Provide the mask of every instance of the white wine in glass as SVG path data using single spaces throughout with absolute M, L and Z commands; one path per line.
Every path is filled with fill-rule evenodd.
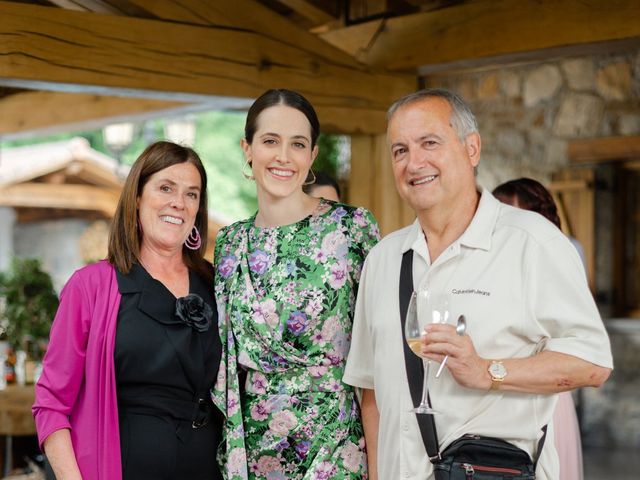
M 418 294 L 413 291 L 408 307 L 405 320 L 405 329 L 404 334 L 407 342 L 413 353 L 422 358 L 424 370 L 422 398 L 419 406 L 410 411 L 419 414 L 431 414 L 438 413 L 429 406 L 428 399 L 428 386 L 430 361 L 423 358 L 421 352 L 422 344 L 421 339 L 424 323 L 419 320 L 418 311 Z

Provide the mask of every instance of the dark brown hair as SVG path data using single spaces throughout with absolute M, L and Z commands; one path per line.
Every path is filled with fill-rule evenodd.
M 126 274 L 139 259 L 142 236 L 139 226 L 139 221 L 137 203 L 144 187 L 152 175 L 174 165 L 187 162 L 193 164 L 199 172 L 201 181 L 201 189 L 199 207 L 195 221 L 195 227 L 199 230 L 202 241 L 201 247 L 197 250 L 191 250 L 183 246 L 183 259 L 187 267 L 195 271 L 207 281 L 213 281 L 211 266 L 203 257 L 207 244 L 208 219 L 207 178 L 205 169 L 197 153 L 191 148 L 165 141 L 159 141 L 148 146 L 134 163 L 126 179 L 110 229 L 108 251 L 108 261 L 121 272 Z
M 322 171 L 317 171 L 319 172 L 315 172 L 315 181 L 312 183 L 303 185 L 302 189 L 305 193 L 310 194 L 316 187 L 325 186 L 329 186 L 335 189 L 337 195 L 340 199 L 341 193 L 340 188 L 337 180 L 327 173 Z
M 557 207 L 550 192 L 538 181 L 528 178 L 520 178 L 520 179 L 508 181 L 500 185 L 493 190 L 493 195 L 501 201 L 508 204 L 513 205 L 516 199 L 520 208 L 533 211 L 542 215 L 561 229 L 561 221 L 558 214 Z
M 259 115 L 267 108 L 278 105 L 284 105 L 296 109 L 305 115 L 309 122 L 311 127 L 311 148 L 315 147 L 320 131 L 320 125 L 315 110 L 309 101 L 300 94 L 294 91 L 285 89 L 270 89 L 261 95 L 251 106 L 248 112 L 245 127 L 245 139 L 250 145 L 258 127 L 257 122 Z

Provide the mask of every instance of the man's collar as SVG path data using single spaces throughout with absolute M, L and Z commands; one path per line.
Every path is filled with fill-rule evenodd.
M 420 242 L 424 243 L 426 248 L 426 243 L 424 239 L 424 236 L 422 228 L 418 219 L 416 218 L 410 227 L 408 234 L 405 239 L 402 246 L 402 252 L 403 254 L 410 249 L 417 250 Z
M 500 203 L 491 193 L 490 191 L 482 187 L 478 187 L 481 195 L 476 211 L 470 223 L 457 241 L 462 245 L 468 247 L 489 250 L 491 246 L 491 239 L 499 213 Z M 416 219 L 411 226 L 407 236 L 402 246 L 402 253 L 412 249 L 423 256 L 427 259 L 429 258 L 426 241 L 424 237 L 423 231 L 418 219 Z
M 498 218 L 500 207 L 500 203 L 492 194 L 489 190 L 479 187 L 481 194 L 480 200 L 476 212 L 467 228 L 461 236 L 459 240 L 462 245 L 472 248 L 476 248 L 485 250 L 489 250 L 491 246 L 492 235 Z

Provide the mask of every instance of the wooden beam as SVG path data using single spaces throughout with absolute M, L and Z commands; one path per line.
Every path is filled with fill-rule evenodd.
M 374 168 L 375 164 L 373 160 L 374 148 L 374 143 L 371 136 L 365 135 L 351 135 L 351 146 L 350 169 L 347 203 L 367 208 L 375 214 L 376 208 L 374 186 L 375 172 Z
M 99 0 L 47 0 L 60 8 L 79 11 L 89 11 L 97 13 L 115 14 L 119 14 L 122 12 L 105 1 Z
M 332 134 L 378 134 L 386 131 L 386 114 L 380 111 L 375 111 L 368 109 L 318 106 L 316 109 L 320 123 L 322 132 Z
M 640 171 L 640 158 L 638 159 L 624 162 L 622 167 L 626 170 Z
M 248 30 L 278 41 L 285 39 L 288 44 L 297 45 L 307 51 L 330 60 L 335 63 L 346 65 L 353 65 L 357 63 L 352 56 L 344 54 L 341 49 L 331 45 L 294 24 L 256 0 L 218 0 L 214 1 L 188 0 L 159 1 L 155 0 L 128 0 L 129 3 L 150 13 L 160 19 L 173 22 L 188 23 L 195 25 L 224 27 Z
M 380 19 L 371 21 L 354 26 L 344 28 L 334 29 L 324 33 L 318 34 L 321 39 L 340 49 L 357 59 L 366 58 L 367 51 L 382 31 L 387 21 Z
M 278 0 L 284 5 L 285 5 L 303 17 L 309 20 L 316 25 L 327 23 L 337 19 L 307 0 Z
M 640 35 L 640 3 L 635 0 L 566 0 L 562 1 L 538 0 L 482 0 L 473 2 L 465 2 L 448 8 L 388 19 L 383 25 L 373 29 L 377 34 L 372 37 L 372 25 L 366 24 L 347 27 L 345 33 L 335 29 L 320 36 L 339 49 L 346 35 L 353 37 L 347 51 L 357 52 L 356 58 L 368 65 L 398 70 L 414 70 L 421 67 L 420 73 L 424 74 L 460 65 L 477 66 L 484 61 L 494 61 L 501 58 L 506 59 L 543 58 L 549 54 L 543 50 L 571 47 L 577 52 L 575 47 L 603 42 L 632 40 L 637 46 Z
M 312 35 L 288 21 L 281 16 L 254 0 L 247 0 L 240 2 L 225 0 L 214 2 L 203 2 L 199 0 L 177 0 L 170 2 L 158 2 L 154 0 L 129 0 L 130 3 L 162 19 L 206 26 L 223 26 L 248 29 L 272 38 L 286 38 L 338 63 L 353 64 L 354 60 L 351 55 L 346 55 L 339 49 Z M 324 133 L 359 134 L 376 134 L 386 131 L 386 117 L 376 110 L 315 105 L 320 120 L 321 128 Z
M 157 100 L 107 96 L 91 94 L 38 91 L 24 91 L 19 93 L 0 98 L 0 137 L 4 140 L 12 140 L 32 137 L 38 135 L 47 135 L 83 131 L 100 128 L 106 125 L 123 121 L 135 121 L 140 122 L 154 118 L 175 116 L 202 111 L 222 109 L 214 103 L 193 103 L 171 102 Z M 320 107 L 316 108 L 323 133 L 338 134 L 375 134 L 385 131 L 386 125 L 384 112 L 376 110 L 339 107 Z
M 577 239 L 584 249 L 588 282 L 593 291 L 595 287 L 595 250 L 596 246 L 595 231 L 595 192 L 594 188 L 595 176 L 594 170 L 590 168 L 567 168 L 555 173 L 550 188 L 557 203 L 560 211 L 564 212 L 562 228 L 565 233 Z
M 353 135 L 351 141 L 351 170 L 349 184 L 349 194 L 348 203 L 368 208 L 374 215 L 378 221 L 382 235 L 384 235 L 400 228 L 411 222 L 413 217 L 412 212 L 405 205 L 397 192 L 385 134 L 377 135 Z
M 640 136 L 618 136 L 616 137 L 604 137 L 589 139 L 582 139 L 570 141 L 568 145 L 568 155 L 570 163 L 575 164 L 583 164 L 634 159 L 640 158 Z
M 72 0 L 49 0 L 49 2 L 58 7 L 71 10 L 82 11 L 88 11 L 89 9 L 82 5 Z
M 71 183 L 75 184 L 78 180 L 94 186 L 104 187 L 119 192 L 124 184 L 124 179 L 117 172 L 117 167 L 112 170 L 105 169 L 104 166 L 98 165 L 90 161 L 74 160 L 65 168 L 63 173 L 65 182 L 67 177 L 72 177 L 77 180 Z
M 203 2 L 199 0 L 177 0 L 170 2 L 158 2 L 154 0 L 129 0 L 130 3 L 162 19 L 206 26 L 223 26 L 248 29 L 272 38 L 286 38 L 336 62 L 351 65 L 355 62 L 351 55 L 346 55 L 339 49 L 298 27 L 258 2 L 253 0 L 239 2 L 228 0 L 220 0 L 216 2 Z M 386 131 L 386 117 L 376 110 L 324 106 L 315 104 L 323 133 L 348 134 L 376 134 Z
M 15 207 L 30 207 L 95 211 L 100 212 L 111 218 L 115 212 L 119 195 L 119 191 L 112 191 L 97 187 L 82 185 L 58 185 L 39 183 L 24 183 L 0 189 L 0 205 Z
M 582 179 L 569 179 L 567 180 L 555 180 L 548 185 L 548 190 L 554 193 L 560 192 L 562 193 L 572 191 L 579 191 L 591 188 L 592 187 L 586 180 Z
M 5 139 L 17 138 L 37 134 L 47 134 L 91 129 L 110 123 L 115 123 L 124 119 L 131 120 L 163 115 L 169 116 L 173 114 L 191 111 L 195 108 L 183 103 L 148 99 L 136 99 L 121 97 L 113 97 L 90 94 L 76 94 L 57 92 L 35 91 L 26 91 L 0 98 L 0 135 Z
M 64 88 L 77 91 L 136 95 L 143 92 L 168 92 L 194 94 L 204 97 L 218 96 L 254 98 L 268 88 L 285 87 L 300 91 L 318 107 L 361 108 L 382 119 L 389 103 L 415 88 L 414 76 L 373 73 L 354 63 L 350 65 L 334 63 L 283 38 L 273 39 L 259 33 L 229 28 L 188 26 L 165 22 L 79 12 L 28 5 L 0 2 L 0 39 L 0 84 L 15 86 L 36 86 L 46 89 Z

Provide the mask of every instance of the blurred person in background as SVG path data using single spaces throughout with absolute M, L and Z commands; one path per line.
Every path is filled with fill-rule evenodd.
M 303 191 L 310 196 L 318 198 L 322 198 L 336 202 L 340 202 L 340 188 L 338 183 L 332 176 L 327 173 L 319 171 L 315 173 L 316 181 L 307 185 L 303 185 Z
M 565 480 L 583 480 L 583 465 L 581 439 L 577 416 L 571 392 L 561 392 L 558 396 L 558 401 L 555 408 L 553 418 L 556 448 L 558 452 L 560 467 L 560 479 Z M 538 181 L 528 178 L 521 178 L 503 183 L 493 190 L 493 195 L 503 203 L 527 210 L 533 211 L 540 214 L 560 229 L 561 222 L 556 205 L 550 192 Z M 584 264 L 584 250 L 574 238 L 572 242 L 577 249 Z

